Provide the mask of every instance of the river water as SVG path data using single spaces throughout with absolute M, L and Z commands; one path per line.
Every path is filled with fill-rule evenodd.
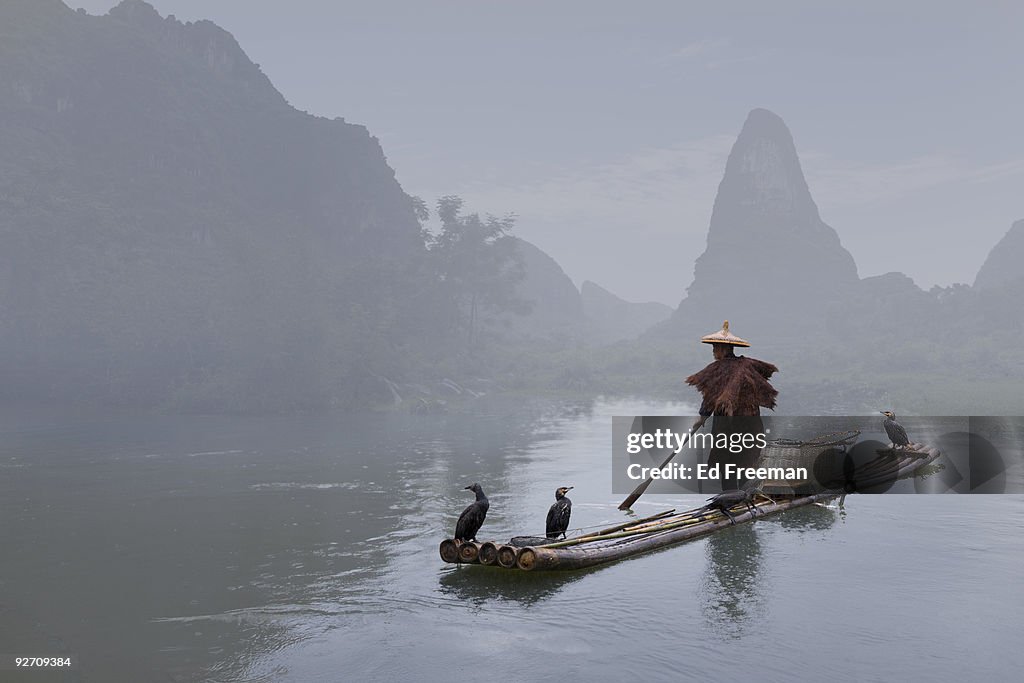
M 608 525 L 625 519 L 611 490 L 611 415 L 692 413 L 693 406 L 621 402 L 527 405 L 484 399 L 462 414 L 431 417 L 394 413 L 337 417 L 90 417 L 4 416 L 0 431 L 0 654 L 76 657 L 74 668 L 58 672 L 0 670 L 2 681 L 432 681 L 511 676 L 518 680 L 778 680 L 814 678 L 837 681 L 1014 679 L 1024 666 L 1021 637 L 1024 498 L 1010 495 L 853 495 L 843 508 L 812 506 L 732 528 L 684 545 L 599 568 L 560 574 L 525 574 L 484 567 L 455 567 L 441 563 L 436 548 L 472 495 L 462 487 L 479 480 L 492 502 L 481 539 L 540 532 L 556 486 L 573 485 L 573 526 Z M 636 506 L 637 515 L 700 504 L 697 495 L 647 494 Z

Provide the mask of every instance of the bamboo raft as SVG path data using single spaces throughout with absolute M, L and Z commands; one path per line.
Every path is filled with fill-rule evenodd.
M 681 543 L 731 526 L 733 522 L 721 511 L 702 507 L 678 513 L 670 510 L 596 531 L 557 541 L 541 537 L 516 537 L 509 541 L 461 542 L 448 538 L 440 543 L 439 551 L 442 561 L 455 564 L 476 564 L 523 571 L 564 570 L 581 569 L 638 555 Z M 868 489 L 912 476 L 922 467 L 935 461 L 940 455 L 939 450 L 915 443 L 903 450 L 883 452 L 876 458 L 855 469 L 853 479 L 856 491 Z M 778 500 L 759 495 L 754 503 L 754 512 L 741 503 L 730 510 L 736 524 L 835 498 L 848 492 L 840 487 Z

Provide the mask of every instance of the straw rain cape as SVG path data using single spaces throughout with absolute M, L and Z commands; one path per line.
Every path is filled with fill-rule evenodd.
M 775 365 L 759 360 L 742 356 L 734 356 L 715 361 L 686 379 L 687 384 L 694 386 L 704 398 L 700 411 L 701 415 L 746 416 L 760 415 L 760 407 L 775 409 L 777 392 L 767 380 L 779 369 Z

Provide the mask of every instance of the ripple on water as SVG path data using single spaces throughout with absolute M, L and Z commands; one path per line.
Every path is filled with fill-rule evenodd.
M 65 604 L 85 604 L 90 594 L 125 596 L 101 604 L 120 624 L 150 623 L 152 628 L 109 630 L 119 642 L 136 636 L 149 658 L 161 653 L 182 667 L 179 680 L 278 681 L 337 680 L 339 671 L 369 680 L 439 680 L 480 674 L 480 662 L 558 661 L 557 676 L 570 680 L 602 680 L 626 662 L 634 679 L 720 678 L 723 664 L 753 673 L 753 680 L 783 680 L 800 670 L 835 671 L 837 680 L 913 680 L 918 666 L 933 680 L 975 678 L 964 674 L 991 670 L 1006 679 L 1019 660 L 1013 590 L 1024 542 L 1018 528 L 1024 501 L 1000 496 L 850 496 L 843 515 L 823 507 L 798 511 L 619 563 L 579 572 L 540 574 L 442 564 L 436 547 L 472 496 L 461 490 L 468 477 L 482 481 L 493 499 L 486 529 L 498 538 L 541 527 L 556 484 L 576 485 L 573 523 L 589 528 L 622 522 L 606 469 L 607 414 L 688 412 L 616 402 L 535 423 L 504 432 L 501 423 L 517 419 L 511 412 L 488 426 L 453 421 L 422 439 L 420 431 L 340 430 L 307 450 L 308 432 L 300 419 L 267 455 L 265 434 L 220 451 L 223 440 L 111 445 L 107 452 L 167 453 L 140 466 L 109 468 L 102 479 L 83 466 L 88 485 L 55 490 L 43 499 L 31 488 L 6 488 L 20 527 L 42 539 L 55 529 L 84 533 L 85 540 L 59 562 L 47 561 L 52 545 L 22 543 L 22 559 L 5 556 L 8 584 L 65 587 Z M 43 458 L 24 459 L 33 471 L 6 470 L 1 480 L 16 483 L 44 466 L 73 479 L 85 461 L 103 463 L 109 456 L 91 451 L 64 456 L 64 441 L 47 443 Z M 110 494 L 143 485 L 189 504 L 163 506 L 150 516 L 116 514 Z M 139 537 L 139 529 L 162 541 L 137 552 L 152 561 L 148 583 L 111 565 L 111 556 Z M 697 505 L 701 495 L 647 495 L 638 503 L 636 517 Z M 76 623 L 81 616 L 62 607 L 42 616 L 82 641 L 104 631 Z M 182 580 L 183 553 L 195 553 L 189 587 L 168 599 L 164 589 Z M 196 661 L 210 662 L 209 676 L 196 674 Z M 73 575 L 92 587 L 58 579 Z M 59 505 L 67 494 L 75 507 Z
M 250 485 L 249 489 L 274 491 L 287 490 L 326 490 L 331 489 L 354 490 L 363 488 L 363 484 L 356 482 L 309 483 L 297 482 L 270 482 L 266 483 L 259 483 Z

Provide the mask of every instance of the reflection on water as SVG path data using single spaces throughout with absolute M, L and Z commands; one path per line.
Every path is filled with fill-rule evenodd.
M 866 651 L 890 679 L 956 680 L 982 673 L 1003 677 L 1019 662 L 1015 615 L 1005 609 L 1024 548 L 1019 528 L 1024 500 L 1008 496 L 849 496 L 845 519 L 835 507 L 806 506 L 658 552 L 584 571 L 548 574 L 443 565 L 436 550 L 469 500 L 463 486 L 479 480 L 492 500 L 482 537 L 500 539 L 541 530 L 556 486 L 573 484 L 573 527 L 607 526 L 626 520 L 611 492 L 610 415 L 692 414 L 693 406 L 579 403 L 567 407 L 480 402 L 471 414 L 432 417 L 397 414 L 257 419 L 188 417 L 17 425 L 7 420 L 0 444 L 0 641 L 7 652 L 75 653 L 83 663 L 68 681 L 205 681 L 436 680 L 480 675 L 482 662 L 565 661 L 556 674 L 568 680 L 605 680 L 627 662 L 636 678 L 676 680 L 682 665 L 691 677 L 720 679 L 722 661 L 771 680 L 793 673 L 771 667 L 785 656 L 820 671 L 851 651 Z M 701 505 L 698 495 L 648 493 L 637 506 L 638 516 Z M 900 639 L 877 638 L 880 620 Z M 842 568 L 844 592 L 835 592 L 836 567 Z M 959 603 L 949 606 L 949 586 L 955 586 Z M 871 679 L 864 671 L 837 680 Z M 825 603 L 843 619 L 817 611 Z
M 442 571 L 438 579 L 439 589 L 442 595 L 456 599 L 465 604 L 480 606 L 491 604 L 497 601 L 514 602 L 524 606 L 528 606 L 557 594 L 566 586 L 581 580 L 593 570 L 573 572 L 539 573 L 512 571 L 494 567 L 464 566 Z
M 706 545 L 708 565 L 702 584 L 702 608 L 709 626 L 718 636 L 736 638 L 741 634 L 743 628 L 763 615 L 765 602 L 763 592 L 766 588 L 760 576 L 761 550 L 755 524 L 743 524 L 709 536 Z
M 722 637 L 739 638 L 747 627 L 759 627 L 757 622 L 767 617 L 768 593 L 773 587 L 762 571 L 763 564 L 761 536 L 769 524 L 793 533 L 829 530 L 840 515 L 839 509 L 829 506 L 809 505 L 768 517 L 753 524 L 741 524 L 710 535 L 706 540 L 707 571 L 703 575 L 700 592 L 702 609 L 709 628 Z
M 799 533 L 809 531 L 823 531 L 831 528 L 836 522 L 839 517 L 839 510 L 838 505 L 812 505 L 803 506 L 786 512 L 786 513 L 770 517 L 763 521 L 767 523 L 776 524 L 784 529 Z

